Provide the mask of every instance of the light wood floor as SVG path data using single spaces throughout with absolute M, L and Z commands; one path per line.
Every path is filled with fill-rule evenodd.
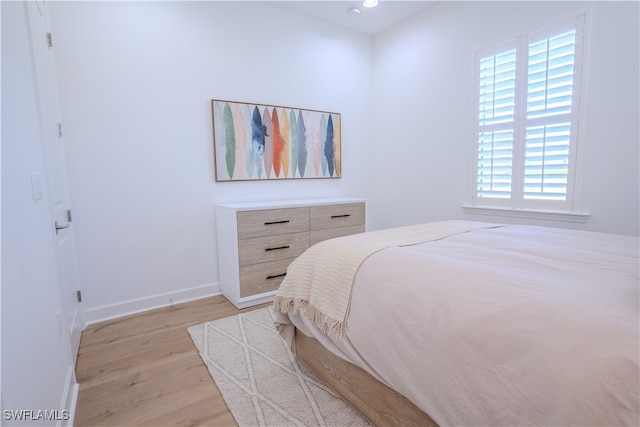
M 237 426 L 192 342 L 187 330 L 189 326 L 236 314 L 240 312 L 221 295 L 100 323 L 89 326 L 83 333 L 76 368 L 77 379 L 80 385 L 74 426 Z M 248 311 L 266 306 L 266 304 L 241 311 Z

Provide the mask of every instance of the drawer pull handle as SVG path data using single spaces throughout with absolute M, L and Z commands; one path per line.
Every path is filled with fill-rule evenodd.
M 275 275 L 271 275 L 266 277 L 267 280 L 286 276 L 287 273 L 286 272 L 281 274 Z
M 343 214 L 341 215 L 332 215 L 331 218 L 338 218 L 349 217 L 352 215 L 348 214 Z
M 291 221 L 289 220 L 279 220 L 281 221 L 276 221 L 264 222 L 264 225 L 268 225 L 279 224 L 288 223 Z
M 265 248 L 265 251 L 279 250 L 284 249 L 290 248 L 289 244 L 284 246 L 276 247 Z

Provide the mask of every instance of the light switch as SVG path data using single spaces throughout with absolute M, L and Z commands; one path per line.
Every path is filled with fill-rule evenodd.
M 33 201 L 37 201 L 41 200 L 43 196 L 42 183 L 41 179 L 40 174 L 36 173 L 30 173 L 32 191 Z

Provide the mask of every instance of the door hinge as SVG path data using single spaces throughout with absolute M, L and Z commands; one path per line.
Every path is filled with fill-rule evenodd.
M 53 46 L 52 34 L 51 32 L 47 32 L 46 34 L 47 46 L 50 48 L 54 47 Z
M 61 123 L 57 123 L 58 137 L 62 137 L 63 136 L 62 129 L 62 125 Z
M 76 295 L 78 303 L 82 302 L 82 297 L 81 290 L 77 290 L 76 293 Z
M 66 211 L 67 222 L 72 222 L 72 214 L 70 209 Z

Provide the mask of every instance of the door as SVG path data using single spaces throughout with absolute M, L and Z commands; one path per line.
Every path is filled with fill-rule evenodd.
M 50 208 L 52 212 L 52 233 L 55 237 L 55 244 L 62 308 L 61 318 L 64 328 L 69 333 L 72 356 L 75 364 L 77 356 L 81 333 L 84 325 L 79 295 L 80 290 L 73 230 L 73 214 L 70 206 L 65 157 L 65 151 L 55 69 L 53 47 L 53 37 L 50 32 L 47 6 L 45 1 L 24 1 L 28 19 L 32 62 L 33 66 L 41 135 L 46 169 L 46 188 L 49 194 Z

